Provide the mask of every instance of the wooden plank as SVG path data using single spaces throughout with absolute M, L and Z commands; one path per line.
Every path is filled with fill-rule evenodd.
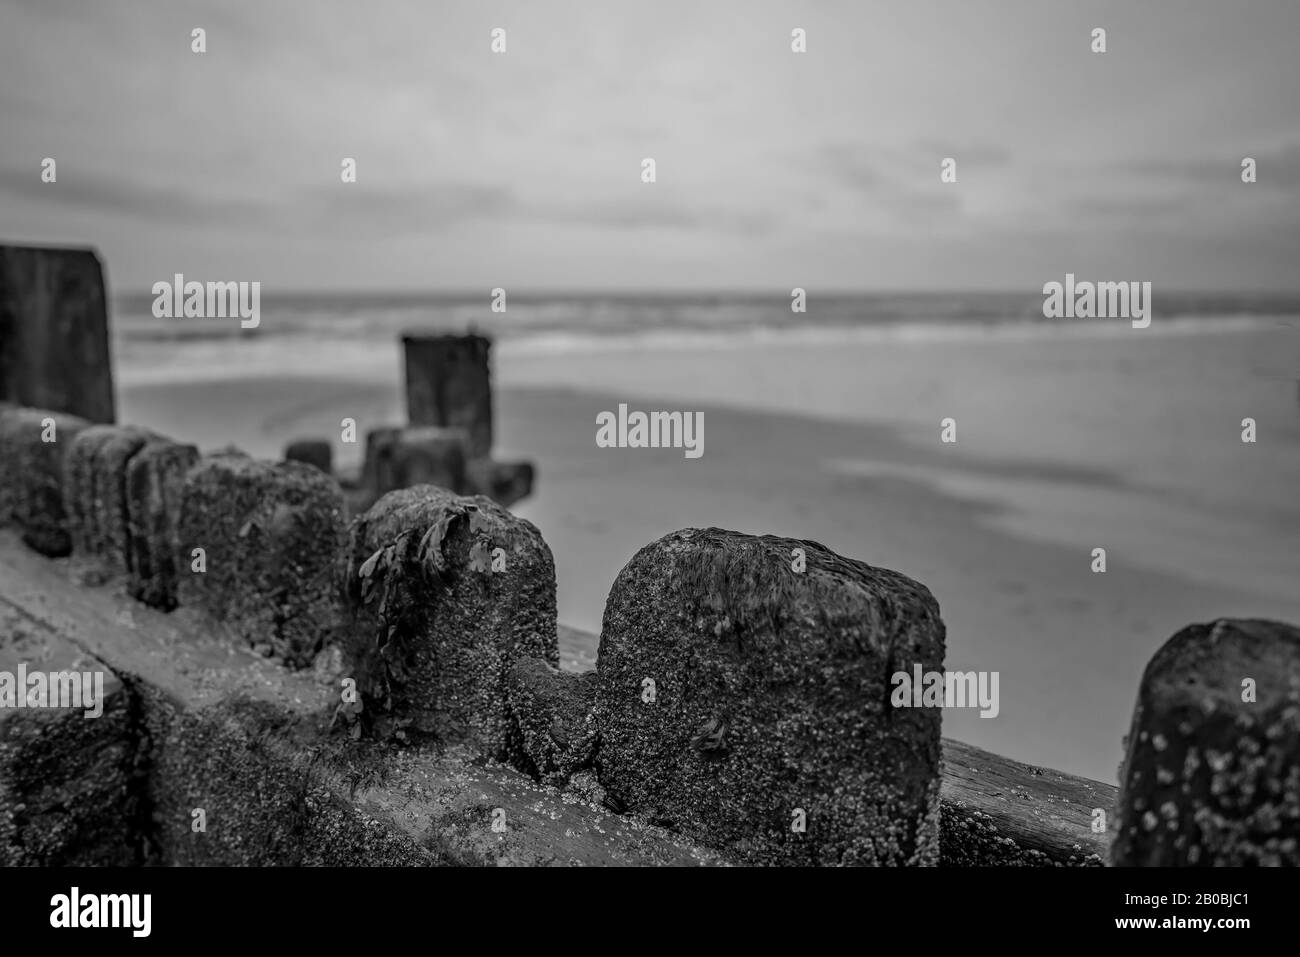
M 0 601 L 0 672 L 19 683 L 22 675 L 78 672 L 90 681 L 80 689 L 94 698 L 65 709 L 51 679 L 45 707 L 17 706 L 27 699 L 28 686 L 18 683 L 13 707 L 0 708 L 0 867 L 27 865 L 60 866 L 131 866 L 138 861 L 133 837 L 137 808 L 134 785 L 135 740 L 132 734 L 130 699 L 122 683 L 97 660 L 22 612 Z M 100 685 L 91 677 L 98 672 Z
M 1117 801 L 1117 787 L 1051 769 L 1034 767 L 945 737 L 942 742 L 944 763 L 941 796 L 943 817 L 942 854 L 945 864 L 1040 865 L 1044 864 L 1099 865 L 1106 861 L 1108 838 L 1106 828 Z M 1102 810 L 1102 833 L 1093 833 L 1094 809 Z

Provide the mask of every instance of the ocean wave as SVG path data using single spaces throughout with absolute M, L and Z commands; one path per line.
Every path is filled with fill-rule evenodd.
M 491 313 L 484 297 L 463 298 L 411 297 L 264 297 L 258 328 L 244 330 L 235 319 L 156 319 L 142 300 L 119 302 L 113 325 L 118 342 L 230 343 L 309 338 L 361 344 L 381 338 L 393 339 L 410 330 L 479 331 L 501 342 L 517 342 L 537 351 L 604 348 L 624 342 L 705 347 L 717 342 L 831 340 L 844 335 L 856 341 L 882 338 L 912 340 L 983 338 L 993 335 L 1016 337 L 1059 334 L 1106 335 L 1129 325 L 1121 320 L 1045 320 L 1041 313 L 1041 297 L 1005 294 L 884 294 L 865 296 L 810 296 L 807 313 L 793 314 L 789 299 L 779 296 L 613 296 L 514 297 L 504 313 Z M 1265 322 L 1300 315 L 1300 302 L 1277 297 L 1181 296 L 1168 296 L 1152 323 L 1170 332 L 1191 323 L 1197 328 L 1213 328 L 1254 317 Z
M 670 328 L 598 333 L 570 330 L 522 331 L 496 342 L 493 349 L 503 358 L 551 357 L 648 352 L 719 352 L 770 348 L 830 348 L 874 343 L 913 344 L 991 341 L 1080 341 L 1117 340 L 1124 337 L 1178 337 L 1194 335 L 1227 335 L 1292 327 L 1300 332 L 1300 317 L 1282 319 L 1245 315 L 1200 316 L 1157 319 L 1146 329 L 1135 329 L 1124 320 L 1049 320 L 982 323 L 936 321 L 852 326 L 819 325 L 779 328 L 756 326 L 722 329 Z M 116 362 L 121 380 L 133 385 L 173 382 L 181 378 L 208 380 L 273 375 L 311 376 L 326 375 L 358 380 L 383 381 L 399 376 L 401 365 L 399 332 L 390 330 L 340 338 L 315 330 L 308 335 L 118 339 Z
M 616 334 L 561 332 L 542 335 L 520 335 L 502 343 L 499 347 L 512 353 L 549 355 L 649 348 L 668 350 L 733 349 L 747 344 L 760 345 L 773 344 L 814 346 L 878 342 L 941 342 L 987 340 L 1019 341 L 1058 338 L 1077 339 L 1116 338 L 1132 335 L 1178 335 L 1227 334 L 1252 331 L 1283 325 L 1277 319 L 1248 315 L 1170 317 L 1154 322 L 1146 329 L 1134 329 L 1127 320 L 1070 320 L 1008 321 L 991 323 L 937 322 L 896 323 L 860 326 L 812 325 L 796 328 L 754 327 L 728 330 L 662 329 Z

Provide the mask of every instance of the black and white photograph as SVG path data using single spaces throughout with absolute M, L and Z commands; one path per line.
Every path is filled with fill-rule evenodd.
M 470 867 L 619 867 L 598 892 L 658 899 L 675 893 L 757 922 L 764 908 L 742 888 L 831 888 L 909 921 L 932 920 L 925 899 L 949 899 L 1007 927 L 1179 941 L 1197 933 L 1226 948 L 1287 925 L 1270 870 L 1300 865 L 1300 5 L 1293 0 L 658 0 L 0 0 L 0 894 L 8 925 L 89 942 L 259 938 L 235 904 L 187 917 L 176 894 L 266 895 L 319 914 L 301 941 L 332 941 L 324 900 L 356 893 L 350 908 L 398 908 L 395 888 L 519 894 Z M 547 879 L 557 902 L 588 896 Z

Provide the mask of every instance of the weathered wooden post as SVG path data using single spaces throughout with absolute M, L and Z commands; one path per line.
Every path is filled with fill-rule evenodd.
M 251 646 L 270 652 L 294 668 L 309 665 L 321 647 L 330 641 L 339 616 L 329 575 L 345 534 L 343 492 L 332 478 L 302 462 L 267 463 L 235 452 L 205 456 L 185 473 L 176 537 L 179 604 L 197 607 L 225 623 Z
M 128 512 L 130 545 L 129 592 L 139 600 L 164 610 L 175 608 L 180 570 L 178 562 L 176 539 L 186 475 L 199 459 L 197 447 L 154 437 L 131 459 L 126 473 L 125 492 Z
M 520 658 L 506 672 L 506 700 L 519 733 L 519 744 L 524 760 L 519 763 L 522 768 L 557 786 L 563 786 L 574 773 L 589 768 L 594 760 L 597 742 L 597 726 L 594 710 L 597 674 L 593 671 L 577 674 L 561 671 L 543 658 Z
M 74 415 L 93 423 L 114 423 L 115 413 L 104 277 L 99 259 L 93 250 L 8 246 L 0 246 L 0 398 L 20 405 Z
M 424 426 L 404 428 L 380 427 L 367 433 L 362 485 L 369 497 L 365 502 L 366 509 L 388 492 L 421 484 L 435 485 L 458 494 L 466 492 L 466 449 L 467 435 L 463 430 Z
M 63 557 L 70 553 L 72 544 L 63 491 L 66 450 L 89 423 L 76 416 L 45 410 L 7 406 L 0 410 L 0 525 L 11 521 L 21 529 L 23 541 L 30 547 L 49 557 Z
M 364 459 L 361 477 L 362 486 L 372 495 L 370 504 L 387 491 L 396 487 L 392 475 L 392 450 L 401 431 L 401 426 L 385 426 L 372 429 L 366 434 Z
M 1300 865 L 1300 628 L 1266 620 L 1221 619 L 1211 624 L 1190 625 L 1177 633 L 1154 656 L 1144 672 L 1128 738 L 1111 859 L 1116 865 L 1175 866 Z
M 434 737 L 446 743 L 472 743 L 494 758 L 519 757 L 506 698 L 507 671 L 518 658 L 538 658 L 557 665 L 556 582 L 552 554 L 536 527 L 483 497 L 459 497 L 444 488 L 422 485 L 389 493 L 351 523 L 344 552 L 339 556 L 335 578 L 349 615 L 343 634 L 344 656 L 365 706 L 361 719 L 382 737 L 393 734 Z
M 463 430 L 422 426 L 404 429 L 397 435 L 392 451 L 391 465 L 396 488 L 404 488 L 422 484 L 435 485 L 459 494 L 465 491 L 466 434 Z M 379 492 L 386 493 L 392 489 L 383 488 Z
M 144 430 L 130 426 L 93 425 L 82 431 L 69 445 L 65 454 L 63 493 L 73 552 L 98 563 L 106 571 L 113 574 L 127 573 L 130 562 L 130 544 L 126 476 L 131 459 L 154 437 Z
M 312 465 L 325 474 L 333 475 L 332 446 L 328 440 L 322 439 L 305 439 L 293 441 L 287 445 L 284 454 L 284 461 L 299 461 Z
M 410 424 L 446 427 L 463 429 L 469 436 L 467 451 L 470 459 L 489 456 L 492 445 L 492 404 L 489 364 L 490 339 L 477 335 L 444 335 L 403 335 L 408 419 Z
M 904 575 L 839 556 L 815 542 L 755 536 L 713 528 L 677 531 L 641 549 L 619 574 L 608 595 L 598 656 L 596 702 L 599 780 L 616 805 L 755 864 L 932 865 L 939 861 L 940 779 L 940 708 L 894 708 L 890 699 L 895 672 L 941 671 L 946 630 L 931 592 Z

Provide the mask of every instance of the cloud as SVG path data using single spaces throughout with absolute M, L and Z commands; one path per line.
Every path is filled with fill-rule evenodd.
M 859 192 L 874 193 L 888 183 L 890 178 L 881 160 L 871 158 L 880 154 L 862 144 L 838 142 L 824 144 L 814 151 L 810 169 L 817 178 L 828 177 L 839 186 Z
M 653 262 L 655 283 L 693 282 L 701 269 L 732 276 L 780 248 L 798 249 L 832 281 L 861 284 L 861 256 L 841 256 L 841 235 L 893 256 L 890 283 L 927 282 L 934 255 L 899 253 L 956 241 L 989 277 L 1020 281 L 1026 256 L 1054 243 L 1138 252 L 1157 233 L 1173 262 L 1189 274 L 1264 276 L 1292 285 L 1300 203 L 1300 123 L 1292 91 L 1300 68 L 1283 43 L 1300 16 L 1295 0 L 1263 1 L 1248 19 L 1204 1 L 1193 18 L 1178 13 L 1190 0 L 1153 0 L 1134 9 L 1126 35 L 1141 38 L 1141 56 L 1094 59 L 1073 39 L 1077 18 L 1059 11 L 950 8 L 959 30 L 935 31 L 930 5 L 901 5 L 884 19 L 853 3 L 831 16 L 816 4 L 674 1 L 613 12 L 576 1 L 512 6 L 509 55 L 493 56 L 486 41 L 500 14 L 476 2 L 384 1 L 381 9 L 333 0 L 85 3 L 66 0 L 0 0 L 0 201 L 10 226 L 34 241 L 100 236 L 107 256 L 150 276 L 152 258 L 179 252 L 224 263 L 252 251 L 270 268 L 331 283 L 339 270 L 320 248 L 347 245 L 360 281 L 405 273 L 408 283 L 458 283 L 468 267 L 509 254 L 566 284 L 640 282 Z M 791 9 L 806 19 L 816 50 L 801 58 L 787 52 Z M 635 161 L 649 154 L 661 159 L 661 183 L 638 188 Z M 451 250 L 461 266 L 430 280 L 426 264 Z M 960 185 L 939 183 L 939 160 L 957 158 Z M 360 182 L 339 182 L 339 159 L 358 157 Z M 208 28 L 209 53 L 190 54 L 189 29 Z M 41 184 L 38 161 L 58 157 L 59 183 Z M 1259 160 L 1259 183 L 1240 184 L 1242 155 Z M 988 42 L 1010 36 L 1024 42 L 990 59 Z
M 813 205 L 832 218 L 854 217 L 856 230 L 864 234 L 964 226 L 964 203 L 960 191 L 939 184 L 939 155 L 929 155 L 919 161 L 906 150 L 840 141 L 822 143 L 800 159 L 798 165 L 805 173 L 819 198 Z M 827 227 L 833 232 L 843 227 L 841 223 Z
M 507 185 L 469 181 L 452 181 L 378 187 L 364 183 L 324 185 L 271 197 L 262 202 L 93 175 L 60 169 L 57 183 L 42 184 L 38 167 L 28 170 L 0 169 L 0 193 L 31 204 L 51 204 L 81 213 L 93 212 L 187 229 L 202 225 L 238 225 L 286 235 L 341 229 L 377 236 L 434 234 L 453 226 L 474 223 L 524 222 L 622 231 L 649 230 L 711 231 L 743 234 L 769 231 L 778 223 L 776 214 L 759 209 L 678 200 L 665 202 L 657 196 L 641 201 L 585 199 L 575 202 L 523 198 Z
M 260 217 L 264 212 L 264 208 L 243 198 L 224 198 L 204 195 L 178 188 L 157 186 L 73 170 L 66 165 L 58 168 L 58 177 L 55 183 L 42 183 L 39 166 L 21 170 L 11 167 L 0 171 L 0 194 L 33 204 L 49 204 L 82 212 L 99 212 L 141 220 L 182 222 L 188 225 L 241 222 Z
M 1104 220 L 1149 224 L 1154 219 L 1164 219 L 1185 212 L 1188 208 L 1186 200 L 1177 197 L 1134 194 L 1122 197 L 1099 195 L 1076 196 L 1065 203 L 1065 211 L 1079 216 Z
M 518 214 L 519 202 L 511 189 L 501 186 L 472 182 L 450 182 L 378 188 L 360 183 L 319 187 L 298 193 L 282 201 L 279 207 L 282 216 L 292 221 L 294 228 L 338 228 L 385 235 L 433 233 L 454 225 L 503 218 Z
M 624 201 L 570 205 L 539 203 L 522 207 L 517 212 L 517 218 L 529 221 L 624 231 L 630 230 L 651 229 L 748 234 L 771 232 L 781 219 L 774 212 L 750 208 L 736 208 L 715 204 L 680 202 L 665 203 L 652 200 L 641 204 Z
M 1178 154 L 1172 153 L 1156 158 L 1142 158 L 1115 164 L 1112 168 L 1148 181 L 1152 179 L 1179 185 L 1205 188 L 1240 185 L 1241 161 L 1248 155 L 1256 160 L 1258 181 L 1252 187 L 1290 192 L 1300 191 L 1300 140 L 1276 143 L 1255 150 L 1244 146 L 1239 155 L 1220 152 L 1213 155 L 1196 155 L 1180 158 Z
M 394 234 L 435 233 L 444 227 L 476 223 L 495 225 L 517 223 L 623 231 L 650 230 L 709 231 L 728 233 L 751 233 L 771 230 L 778 217 L 765 211 L 683 201 L 664 201 L 657 196 L 641 201 L 585 199 L 578 203 L 526 198 L 507 186 L 472 182 L 449 182 L 417 186 L 377 188 L 348 185 L 317 188 L 282 206 L 283 215 L 302 217 L 322 227 L 339 227 Z
M 986 142 L 967 141 L 959 137 L 950 140 L 941 140 L 930 138 L 921 139 L 915 142 L 910 151 L 914 161 L 936 166 L 941 158 L 950 157 L 957 159 L 959 166 L 973 165 L 988 169 L 1008 166 L 1012 160 L 1011 152 L 1003 147 Z

